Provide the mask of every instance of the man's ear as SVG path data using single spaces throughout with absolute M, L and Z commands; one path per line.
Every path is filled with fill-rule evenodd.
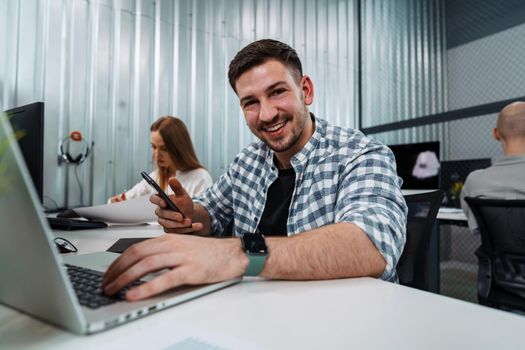
M 498 128 L 493 128 L 492 130 L 492 134 L 495 140 L 500 141 L 501 141 L 501 137 L 497 129 Z
M 313 103 L 314 93 L 314 88 L 313 83 L 310 77 L 306 75 L 304 75 L 301 79 L 300 83 L 301 89 L 303 93 L 304 99 L 305 104 L 309 106 Z

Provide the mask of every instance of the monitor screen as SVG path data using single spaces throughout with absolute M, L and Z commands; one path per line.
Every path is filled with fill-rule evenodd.
M 43 202 L 43 159 L 44 137 L 44 105 L 41 101 L 27 105 L 5 111 L 10 121 L 12 126 L 15 131 L 22 131 L 22 137 L 18 140 L 19 146 L 41 202 Z
M 439 141 L 434 142 L 416 143 L 411 144 L 393 145 L 388 146 L 392 151 L 396 159 L 397 173 L 403 180 L 402 189 L 437 189 L 439 185 L 439 170 L 440 166 L 439 157 Z
M 448 161 L 443 161 L 441 167 L 440 188 L 445 192 L 444 205 L 452 207 L 460 207 L 459 196 L 461 190 L 469 173 L 475 170 L 487 168 L 491 166 L 491 158 L 482 158 L 480 159 L 472 159 Z

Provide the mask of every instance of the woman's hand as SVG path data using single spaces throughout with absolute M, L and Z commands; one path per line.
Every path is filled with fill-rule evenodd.
M 110 202 L 113 203 L 119 202 L 127 200 L 125 193 L 125 192 L 120 193 L 122 194 L 116 195 L 110 198 Z

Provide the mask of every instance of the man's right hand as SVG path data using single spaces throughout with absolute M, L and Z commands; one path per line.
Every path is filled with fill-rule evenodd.
M 159 196 L 155 194 L 150 197 L 150 202 L 158 206 L 155 212 L 158 218 L 158 223 L 164 228 L 164 232 L 169 233 L 175 233 L 182 234 L 195 233 L 203 229 L 203 224 L 199 222 L 194 223 L 192 220 L 193 218 L 193 202 L 191 198 L 177 179 L 173 177 L 168 180 L 168 183 L 175 194 L 169 196 L 170 198 L 175 204 L 184 214 L 187 217 L 185 218 L 179 213 L 167 208 L 167 203 Z

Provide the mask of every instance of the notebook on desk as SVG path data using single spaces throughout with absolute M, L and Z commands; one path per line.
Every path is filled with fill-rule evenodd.
M 62 259 L 55 247 L 52 234 L 18 147 L 11 128 L 4 116 L 0 115 L 0 221 L 2 225 L 2 234 L 0 234 L 0 302 L 6 305 L 56 325 L 82 334 L 98 332 L 127 322 L 171 306 L 175 305 L 236 283 L 237 279 L 209 285 L 177 288 L 159 296 L 143 301 L 130 303 L 122 300 L 122 295 L 112 298 L 105 297 L 100 290 L 101 275 L 119 254 L 108 252 L 70 256 Z

